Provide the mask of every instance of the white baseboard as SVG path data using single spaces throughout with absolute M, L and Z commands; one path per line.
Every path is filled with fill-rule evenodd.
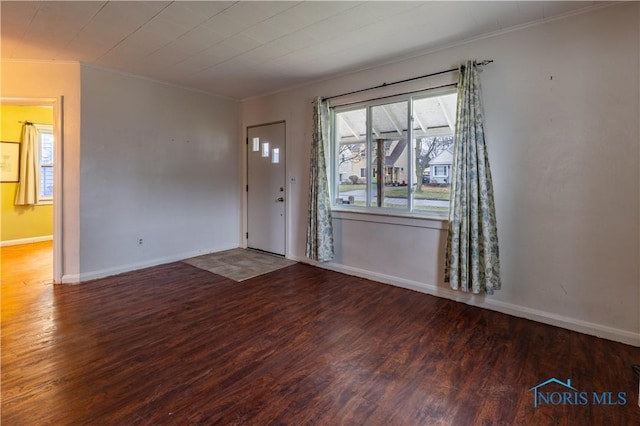
M 10 246 L 17 245 L 33 243 L 45 241 L 49 241 L 53 240 L 53 235 L 46 235 L 48 236 L 43 236 L 12 240 L 2 241 L 0 243 L 0 247 Z
M 84 282 L 97 279 L 137 270 L 168 263 L 184 260 L 190 258 L 216 252 L 238 248 L 237 244 L 233 246 L 195 250 L 190 252 L 185 252 L 164 257 L 147 260 L 143 261 L 100 270 L 71 275 L 63 275 L 61 282 L 63 284 L 80 284 Z
M 330 262 L 325 263 L 315 262 L 303 257 L 292 256 L 291 259 L 314 266 L 383 283 L 405 288 L 475 306 L 563 328 L 635 346 L 640 348 L 640 333 L 624 330 L 531 308 L 495 300 L 489 297 L 477 296 L 430 284 L 423 283 Z

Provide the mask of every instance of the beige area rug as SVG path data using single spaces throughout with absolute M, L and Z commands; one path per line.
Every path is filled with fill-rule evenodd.
M 239 282 L 289 266 L 298 263 L 279 256 L 251 250 L 239 248 L 200 256 L 184 260 L 185 263 L 231 279 Z

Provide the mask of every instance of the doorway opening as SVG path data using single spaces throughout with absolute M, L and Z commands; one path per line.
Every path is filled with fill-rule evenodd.
M 15 281 L 35 286 L 60 282 L 62 277 L 62 237 L 61 233 L 62 213 L 61 163 L 62 155 L 61 118 L 60 107 L 63 98 L 0 98 L 2 129 L 0 134 L 1 146 L 2 180 L 1 186 L 2 218 L 0 229 L 0 245 L 2 253 L 3 306 L 9 283 Z

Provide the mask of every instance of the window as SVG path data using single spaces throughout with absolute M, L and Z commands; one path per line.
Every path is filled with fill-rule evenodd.
M 38 179 L 38 195 L 37 202 L 40 204 L 45 204 L 53 201 L 54 171 L 54 144 L 53 125 L 34 124 L 38 131 L 39 136 L 37 149 L 38 153 Z
M 442 166 L 434 166 L 434 177 L 447 177 L 448 175 L 447 170 L 447 166 L 446 166 L 440 165 Z
M 453 162 L 453 146 L 457 96 L 454 88 L 395 97 L 390 100 L 365 102 L 348 106 L 337 106 L 332 108 L 333 171 L 332 196 L 334 206 L 368 212 L 417 213 L 438 218 L 447 218 L 450 193 L 450 169 Z

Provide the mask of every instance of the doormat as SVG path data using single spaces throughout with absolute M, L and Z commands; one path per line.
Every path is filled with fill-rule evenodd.
M 283 268 L 298 263 L 279 256 L 247 249 L 242 249 L 238 248 L 191 258 L 182 261 L 191 265 L 228 278 L 233 280 L 239 282 Z

